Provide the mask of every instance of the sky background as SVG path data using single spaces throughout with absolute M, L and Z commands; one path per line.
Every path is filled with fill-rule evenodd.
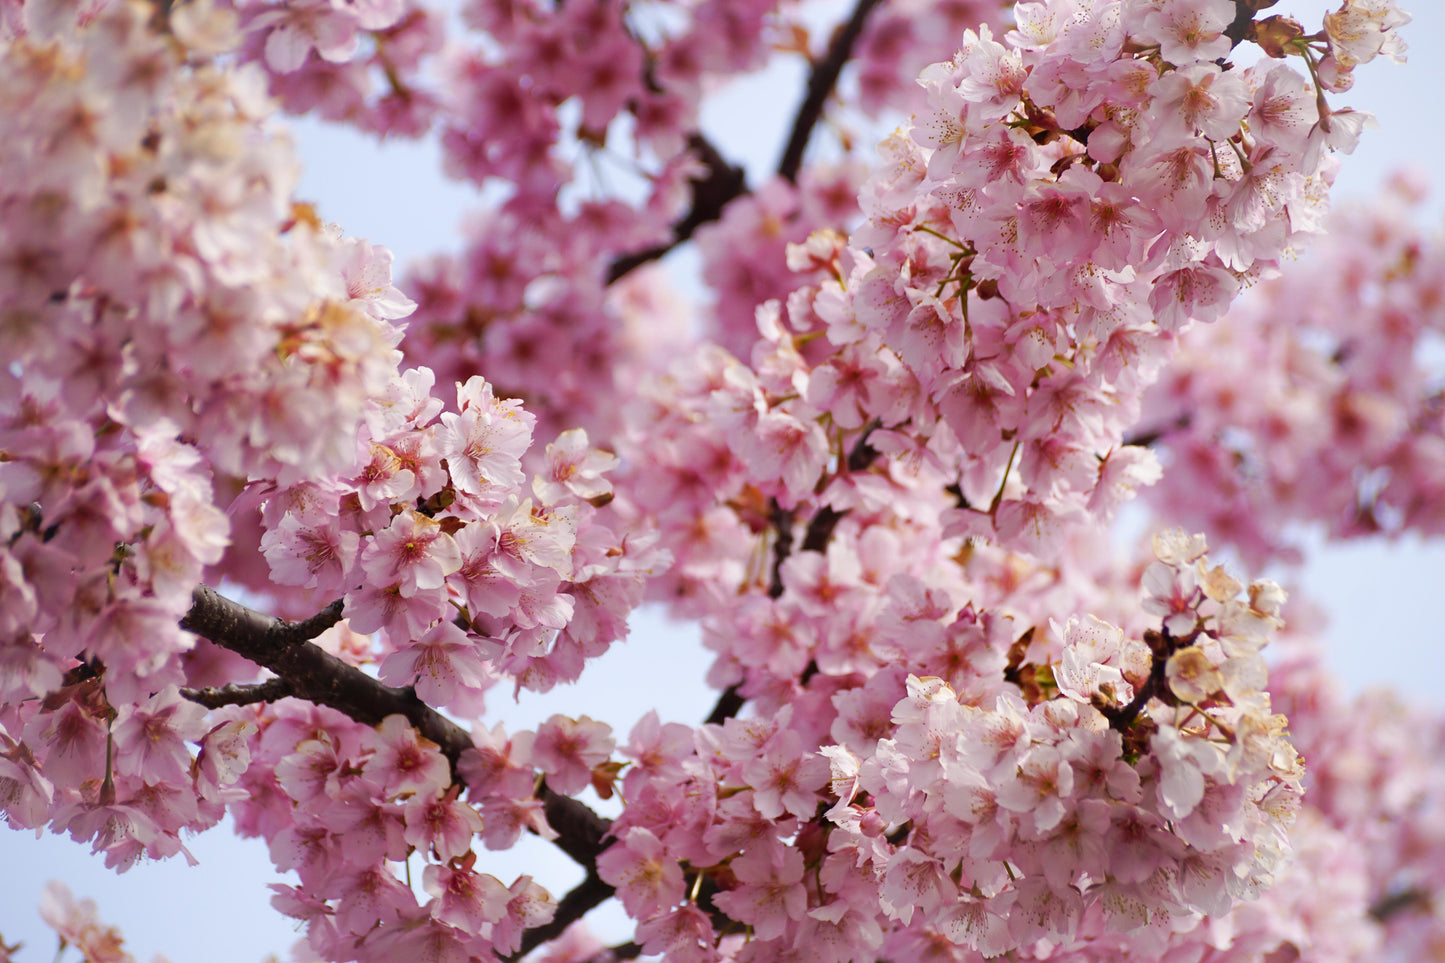
M 279 881 L 260 840 L 235 840 L 222 828 L 188 842 L 200 865 L 190 868 L 181 860 L 142 865 L 119 877 L 67 838 L 36 838 L 0 827 L 0 936 L 28 944 L 18 958 L 26 963 L 49 963 L 55 952 L 54 936 L 34 912 L 47 879 L 65 880 L 77 897 L 95 898 L 102 920 L 120 926 L 136 959 L 145 961 L 162 952 L 174 963 L 256 963 L 274 951 L 284 959 L 299 935 L 290 921 L 270 910 L 268 883 Z M 1394 544 L 1363 542 L 1316 551 L 1293 580 L 1324 607 L 1331 620 L 1326 634 L 1331 662 L 1348 690 L 1394 681 L 1414 700 L 1445 709 L 1437 682 L 1445 673 L 1445 635 L 1437 612 L 1445 575 L 1445 546 L 1412 540 Z M 434 147 L 414 144 L 378 145 L 342 130 L 305 123 L 294 130 L 306 168 L 299 195 L 319 203 L 323 218 L 395 251 L 399 263 L 457 244 L 459 219 L 479 205 L 475 190 L 442 180 Z M 663 721 L 697 722 L 716 697 L 700 681 L 708 662 L 693 628 L 669 623 L 653 610 L 635 617 L 632 638 L 589 667 L 581 684 L 514 704 L 501 693 L 492 701 L 490 722 L 501 718 L 511 730 L 534 727 L 553 712 L 609 720 L 622 739 L 642 710 L 655 705 Z M 1438 0 L 1401 0 L 1415 19 L 1403 32 L 1411 48 L 1408 64 L 1374 63 L 1361 68 L 1355 90 L 1332 101 L 1374 111 L 1381 129 L 1367 132 L 1354 156 L 1344 157 L 1335 198 L 1367 197 L 1390 171 L 1408 163 L 1426 169 L 1445 153 L 1438 98 L 1445 89 L 1445 6 Z M 802 67 L 793 64 L 736 83 L 719 95 L 703 114 L 709 138 L 747 166 L 755 184 L 772 168 L 801 88 Z M 481 867 L 509 883 L 517 873 L 529 872 L 559 894 L 581 879 L 580 871 L 548 844 L 533 841 L 505 854 L 482 853 Z M 1319 0 L 1285 0 L 1269 12 L 1295 15 L 1309 28 L 1330 5 Z M 598 921 L 604 939 L 624 939 L 630 934 L 617 913 Z M 852 3 L 815 3 L 823 23 L 844 18 Z M 1441 183 L 1421 214 L 1438 223 L 1445 185 Z

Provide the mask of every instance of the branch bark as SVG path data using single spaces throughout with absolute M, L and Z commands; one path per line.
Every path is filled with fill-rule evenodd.
M 1235 0 L 1235 17 L 1224 33 L 1231 41 L 1231 47 L 1236 46 L 1248 38 L 1253 20 L 1254 15 L 1261 10 L 1273 5 L 1278 0 Z
M 186 688 L 181 689 L 181 696 L 211 709 L 229 705 L 247 705 L 259 702 L 269 702 L 294 695 L 290 683 L 279 676 L 254 685 L 243 685 L 229 684 L 224 686 L 198 689 Z
M 451 764 L 454 781 L 464 783 L 456 768 L 462 753 L 473 745 L 470 734 L 419 699 L 411 688 L 390 687 L 318 647 L 312 640 L 341 619 L 342 603 L 339 599 L 313 618 L 294 623 L 266 616 L 201 584 L 192 591 L 192 605 L 180 626 L 273 671 L 290 689 L 285 694 L 332 708 L 365 725 L 378 725 L 389 715 L 402 714 L 422 736 L 435 743 Z M 547 821 L 559 835 L 555 845 L 591 872 L 611 823 L 582 803 L 544 787 L 542 797 Z M 208 692 L 257 690 L 278 681 L 254 687 L 227 686 L 219 690 L 188 690 L 183 694 L 205 706 Z
M 1173 421 L 1163 426 L 1151 430 L 1126 437 L 1121 441 L 1122 446 L 1132 446 L 1151 447 L 1157 444 L 1173 432 L 1184 430 L 1190 427 L 1192 420 L 1191 415 L 1187 412 L 1180 415 Z
M 741 167 L 729 163 L 699 131 L 688 137 L 688 145 L 706 167 L 704 175 L 691 181 L 693 200 L 688 213 L 673 226 L 673 238 L 667 242 L 623 256 L 611 262 L 606 273 L 606 283 L 610 285 L 642 265 L 659 259 L 690 239 L 698 228 L 720 218 L 727 204 L 748 192 L 745 173 Z M 795 184 L 802 162 L 804 153 L 843 67 L 851 57 L 869 14 L 882 0 L 859 0 L 850 18 L 836 30 L 828 48 L 812 65 L 804 98 L 796 112 L 778 169 L 778 175 Z
M 1408 912 L 1431 912 L 1433 901 L 1429 891 L 1415 887 L 1389 892 L 1376 899 L 1370 906 L 1368 912 L 1370 917 L 1380 924 L 1388 923 L 1392 918 Z
M 726 205 L 736 198 L 747 193 L 746 176 L 742 168 L 728 162 L 714 146 L 700 133 L 692 133 L 688 139 L 688 145 L 705 166 L 705 174 L 690 181 L 693 197 L 689 212 L 673 226 L 673 237 L 669 242 L 619 257 L 609 265 L 605 282 L 610 285 L 642 265 L 661 258 L 690 238 L 700 226 L 720 218 Z
M 811 69 L 804 98 L 796 113 L 789 137 L 777 169 L 778 174 L 791 183 L 795 183 L 813 130 L 821 118 L 828 98 L 832 93 L 842 69 L 849 59 L 866 23 L 867 18 L 881 0 L 858 0 L 850 18 L 836 30 L 824 55 L 814 62 Z

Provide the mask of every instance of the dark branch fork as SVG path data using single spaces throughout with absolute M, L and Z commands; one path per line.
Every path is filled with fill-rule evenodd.
M 699 131 L 688 137 L 688 146 L 703 164 L 704 173 L 691 181 L 693 196 L 691 208 L 673 227 L 673 238 L 668 242 L 623 256 L 611 262 L 606 273 L 606 283 L 611 284 L 642 265 L 659 259 L 690 238 L 699 227 L 721 218 L 724 208 L 733 200 L 748 193 L 745 173 L 741 168 L 728 162 Z M 776 172 L 790 183 L 796 183 L 804 153 L 843 68 L 850 59 L 871 12 L 883 0 L 858 0 L 850 18 L 837 28 L 825 53 L 811 65 L 804 99 L 797 110 Z
M 269 617 L 202 585 L 193 589 L 191 609 L 181 622 L 182 627 L 275 672 L 278 678 L 252 686 L 228 686 L 217 689 L 185 690 L 186 697 L 207 706 L 237 703 L 230 695 L 241 696 L 247 703 L 285 695 L 328 706 L 363 724 L 377 725 L 390 715 L 404 716 L 423 737 L 435 743 L 451 765 L 455 781 L 465 783 L 456 770 L 462 753 L 473 746 L 469 733 L 420 700 L 412 689 L 388 686 L 320 648 L 311 640 L 340 620 L 343 605 L 339 600 L 308 620 L 294 623 Z M 581 803 L 544 787 L 542 797 L 547 821 L 559 835 L 556 844 L 581 866 L 592 868 L 611 823 Z
M 673 238 L 667 242 L 617 258 L 607 268 L 606 283 L 610 285 L 642 265 L 659 259 L 690 239 L 698 228 L 707 223 L 720 219 L 727 204 L 748 192 L 745 173 L 742 168 L 728 162 L 714 146 L 700 133 L 694 133 L 688 137 L 688 146 L 703 164 L 705 172 L 689 181 L 693 196 L 691 209 L 672 227 Z
M 222 595 L 206 585 L 194 588 L 191 607 L 181 626 L 276 673 L 278 677 L 256 685 L 182 691 L 185 696 L 207 707 L 255 702 L 290 696 L 333 708 L 362 724 L 377 725 L 390 715 L 403 715 L 422 736 L 435 743 L 450 762 L 455 782 L 465 783 L 456 768 L 462 753 L 473 746 L 470 734 L 420 700 L 412 689 L 391 687 L 321 649 L 312 640 L 341 619 L 342 603 L 339 599 L 314 617 L 295 623 L 269 617 Z M 596 860 L 604 848 L 610 822 L 576 800 L 558 794 L 544 785 L 541 792 L 547 822 L 558 834 L 555 844 L 589 873 L 583 883 L 562 897 L 553 921 L 524 935 L 522 954 L 559 934 L 565 927 L 611 896 L 614 889 L 595 875 Z

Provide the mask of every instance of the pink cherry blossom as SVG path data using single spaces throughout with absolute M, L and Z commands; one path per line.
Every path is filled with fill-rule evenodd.
M 12 827 L 72 836 L 116 868 L 189 854 L 185 839 L 230 820 L 294 877 L 272 900 L 306 930 L 293 955 L 316 960 L 593 960 L 642 952 L 680 961 L 1043 960 L 1426 959 L 1441 942 L 1440 719 L 1377 694 L 1347 701 L 1326 681 L 1307 607 L 1210 559 L 1210 545 L 1253 570 L 1299 558 L 1298 531 L 1402 537 L 1445 528 L 1445 447 L 1433 355 L 1445 299 L 1439 244 L 1410 221 L 1423 187 L 1401 177 L 1371 209 L 1325 216 L 1337 153 L 1354 149 L 1369 115 L 1346 102 L 1357 68 L 1404 53 L 1393 0 L 1346 0 L 1314 25 L 1231 0 L 930 0 L 860 5 L 836 25 L 774 0 L 611 3 L 464 2 L 455 22 L 404 0 L 193 2 L 177 5 L 32 3 L 0 9 L 0 345 L 0 812 Z M 434 142 L 444 170 L 478 188 L 459 244 L 394 277 L 391 252 L 321 221 L 322 206 L 297 196 L 298 165 L 277 110 L 376 136 Z M 562 712 L 518 732 L 491 687 L 548 691 L 586 682 L 645 601 L 698 629 L 718 701 L 677 722 L 639 705 L 620 745 L 610 723 Z M 734 77 L 791 60 L 810 76 L 775 165 L 763 176 L 705 117 Z M 87 958 L 127 960 L 118 935 L 56 887 L 41 912 Z M 525 837 L 576 862 L 581 884 L 490 876 L 486 850 L 512 849 Z M 632 922 L 610 952 L 581 918 L 610 898 Z M 875 151 L 873 121 L 905 118 Z M 1125 531 L 1159 530 L 1150 553 Z
M 546 774 L 550 783 L 557 791 L 570 794 L 580 791 L 589 781 L 593 767 L 605 761 L 615 745 L 609 727 L 586 716 L 572 719 L 556 713 L 539 727 L 531 750 L 533 763 Z

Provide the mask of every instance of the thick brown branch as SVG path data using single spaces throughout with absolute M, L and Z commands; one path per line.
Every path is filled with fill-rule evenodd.
M 734 199 L 747 193 L 746 176 L 742 168 L 729 163 L 714 146 L 698 132 L 688 138 L 688 147 L 703 163 L 705 171 L 701 176 L 690 180 L 693 198 L 689 212 L 672 226 L 673 237 L 669 242 L 619 257 L 609 265 L 605 282 L 611 284 L 642 265 L 663 257 L 676 247 L 690 239 L 699 227 L 720 218 L 724 207 Z
M 590 868 L 605 847 L 605 837 L 610 828 L 611 821 L 598 815 L 585 805 L 570 797 L 558 794 L 544 785 L 542 796 L 547 823 L 560 835 L 554 843 L 576 862 Z
M 779 175 L 791 183 L 795 183 L 802 164 L 803 157 L 815 127 L 821 118 L 828 98 L 832 93 L 842 69 L 852 55 L 853 49 L 861 35 L 868 16 L 881 0 L 858 0 L 850 18 L 835 31 L 828 48 L 821 57 L 813 63 L 803 101 L 797 110 L 787 143 L 777 169 Z
M 461 782 L 456 766 L 463 752 L 474 745 L 468 732 L 417 698 L 413 689 L 390 687 L 321 649 L 310 640 L 340 619 L 343 604 L 338 601 L 313 618 L 295 624 L 272 618 L 225 597 L 205 585 L 193 589 L 192 606 L 181 626 L 274 672 L 290 689 L 285 694 L 332 708 L 365 725 L 377 725 L 390 715 L 403 715 L 423 737 L 435 743 L 451 764 L 454 778 Z M 590 871 L 603 847 L 603 837 L 611 823 L 580 802 L 544 789 L 543 801 L 548 822 L 559 834 L 557 846 Z
M 220 594 L 207 586 L 197 586 L 193 591 L 192 605 L 181 626 L 266 668 L 289 682 L 293 696 L 333 708 L 359 722 L 375 726 L 394 713 L 404 716 L 426 738 L 437 744 L 455 767 L 460 754 L 473 743 L 465 731 L 420 701 L 412 690 L 387 686 L 308 641 L 340 618 L 341 604 L 335 602 L 319 615 L 300 623 L 290 623 L 261 614 Z

